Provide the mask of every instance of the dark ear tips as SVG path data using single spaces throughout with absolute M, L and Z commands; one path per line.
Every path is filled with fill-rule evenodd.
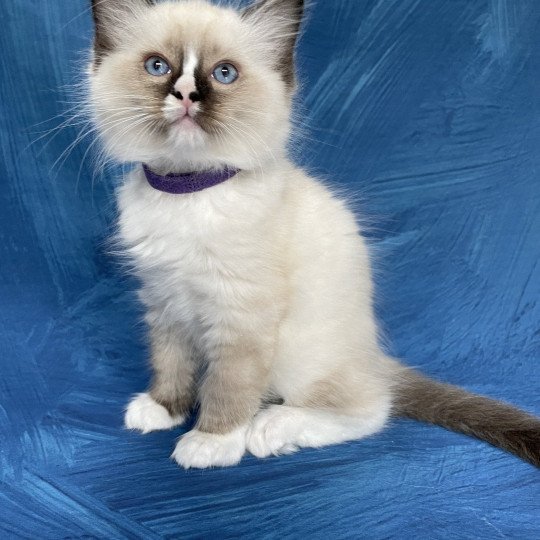
M 154 5 L 154 0 L 91 0 L 92 13 L 95 27 L 94 52 L 94 57 L 97 65 L 105 55 L 114 49 L 114 38 L 120 23 L 134 13 L 137 9 L 150 7 Z
M 242 18 L 249 18 L 255 14 L 268 15 L 274 14 L 290 20 L 290 23 L 300 23 L 303 17 L 305 6 L 305 0 L 255 0 L 254 2 L 242 11 Z
M 278 30 L 275 34 L 279 40 L 276 44 L 276 67 L 281 73 L 284 81 L 290 90 L 294 90 L 296 85 L 295 66 L 295 48 L 304 14 L 306 4 L 304 0 L 258 0 L 242 11 L 242 19 L 264 22 Z
M 104 55 L 112 50 L 113 46 L 112 42 L 106 30 L 106 25 L 104 11 L 103 7 L 99 4 L 103 4 L 102 0 L 91 0 L 93 17 L 95 30 L 94 35 L 94 60 L 96 64 L 99 64 Z

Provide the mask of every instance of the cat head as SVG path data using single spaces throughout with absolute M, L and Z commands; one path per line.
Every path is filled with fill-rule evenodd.
M 169 171 L 195 170 L 228 166 L 249 169 L 284 153 L 290 130 L 291 101 L 296 87 L 294 60 L 294 50 L 303 12 L 303 0 L 260 0 L 244 10 L 214 5 L 204 0 L 181 0 L 155 3 L 151 0 L 91 0 L 96 30 L 92 63 L 89 72 L 92 115 L 109 154 L 120 161 L 141 161 Z

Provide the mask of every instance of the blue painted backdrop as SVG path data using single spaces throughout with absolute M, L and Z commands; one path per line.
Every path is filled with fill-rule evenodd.
M 55 2 L 15 0 L 0 3 L 1 140 L 0 177 L 0 528 L 3 537 L 191 538 L 241 536 L 245 538 L 540 538 L 540 474 L 530 466 L 485 444 L 436 428 L 401 420 L 371 440 L 264 461 L 248 457 L 236 469 L 183 472 L 167 459 L 179 431 L 142 437 L 122 430 L 122 410 L 130 393 L 144 389 L 148 378 L 143 330 L 133 292 L 135 286 L 106 254 L 105 243 L 114 216 L 113 174 L 95 179 L 90 159 L 80 163 L 90 143 L 84 140 L 63 155 L 78 133 L 71 127 L 28 146 L 41 132 L 59 124 L 71 95 L 66 85 L 78 82 L 82 55 L 91 38 L 91 23 L 86 0 Z M 299 160 L 358 195 L 377 251 L 378 311 L 393 352 L 432 375 L 510 401 L 540 415 L 538 364 L 540 357 L 540 2 L 533 0 L 321 0 L 312 7 L 300 49 L 303 103 L 310 135 Z

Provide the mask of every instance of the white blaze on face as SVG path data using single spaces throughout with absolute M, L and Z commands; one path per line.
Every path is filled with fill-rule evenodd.
M 165 117 L 173 122 L 181 120 L 181 124 L 182 130 L 191 132 L 197 125 L 190 121 L 196 116 L 200 109 L 200 103 L 197 101 L 193 102 L 190 98 L 193 92 L 197 92 L 195 73 L 199 60 L 194 50 L 190 48 L 186 50 L 182 70 L 182 74 L 174 84 L 174 90 L 176 96 L 171 94 L 166 98 L 164 109 Z
M 193 49 L 188 49 L 185 56 L 182 75 L 176 82 L 174 87 L 175 91 L 180 92 L 185 100 L 189 98 L 190 94 L 197 91 L 195 77 L 195 70 L 198 64 L 198 59 Z

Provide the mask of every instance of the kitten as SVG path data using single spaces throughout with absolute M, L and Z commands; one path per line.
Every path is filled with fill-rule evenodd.
M 153 379 L 149 392 L 136 396 L 127 407 L 125 426 L 145 433 L 181 425 L 198 403 L 197 425 L 179 440 L 172 457 L 186 469 L 238 464 L 246 450 L 259 457 L 293 452 L 301 447 L 318 447 L 368 436 L 381 430 L 392 415 L 401 415 L 441 425 L 489 441 L 540 467 L 540 420 L 509 406 L 427 379 L 386 356 L 378 344 L 369 253 L 355 219 L 345 202 L 288 160 L 286 148 L 290 132 L 291 101 L 296 89 L 294 49 L 303 13 L 303 0 L 261 0 L 244 10 L 216 6 L 202 0 L 155 3 L 150 0 L 92 0 L 96 32 L 89 79 L 93 117 L 108 153 L 122 162 L 139 162 L 119 190 L 119 236 L 142 284 L 140 294 L 150 332 Z

